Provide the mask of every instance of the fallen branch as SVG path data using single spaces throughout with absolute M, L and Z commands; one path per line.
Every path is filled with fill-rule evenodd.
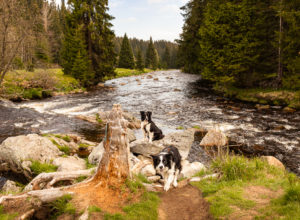
M 40 174 L 36 177 L 25 187 L 24 191 L 36 190 L 47 189 L 52 188 L 57 182 L 62 181 L 72 181 L 81 176 L 86 176 L 88 177 L 92 175 L 96 169 L 97 168 L 91 168 L 93 169 L 85 170 L 74 171 L 62 172 L 46 173 L 42 173 Z

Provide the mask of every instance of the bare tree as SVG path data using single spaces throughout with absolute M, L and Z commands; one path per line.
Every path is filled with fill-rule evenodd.
M 22 43 L 27 36 L 29 28 L 28 25 L 28 17 L 31 16 L 26 15 L 27 8 L 24 1 L 16 0 L 0 0 L 0 87 L 2 83 L 5 75 L 10 68 L 14 59 L 18 53 Z

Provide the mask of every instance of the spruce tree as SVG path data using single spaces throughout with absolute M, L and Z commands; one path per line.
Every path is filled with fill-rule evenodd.
M 169 48 L 166 46 L 165 51 L 162 58 L 162 66 L 167 69 L 171 67 L 171 60 Z
M 83 82 L 84 85 L 91 85 L 96 84 L 102 80 L 106 76 L 110 76 L 114 75 L 114 67 L 116 60 L 116 56 L 114 52 L 114 46 L 113 42 L 114 38 L 114 34 L 111 29 L 112 25 L 110 21 L 114 18 L 107 13 L 108 7 L 107 8 L 108 2 L 105 0 L 69 0 L 68 2 L 70 13 L 67 14 L 66 19 L 66 34 L 63 46 L 63 63 L 64 73 L 73 75 L 74 67 L 78 61 L 78 60 L 83 54 L 80 47 L 82 47 L 73 43 L 83 42 L 84 48 L 89 65 L 88 69 L 90 72 L 87 77 L 82 77 L 82 79 L 89 82 Z M 77 54 L 80 49 L 80 56 Z
M 118 67 L 123 68 L 125 68 L 134 69 L 135 65 L 134 58 L 131 46 L 128 39 L 127 35 L 125 34 L 123 39 L 119 56 L 119 62 Z
M 141 50 L 138 50 L 137 54 L 136 67 L 137 69 L 143 71 L 144 69 L 144 63 Z
M 152 39 L 152 37 L 150 37 L 150 39 L 146 53 L 145 64 L 146 67 L 149 68 L 156 70 L 158 66 L 158 55 L 157 51 L 154 46 Z

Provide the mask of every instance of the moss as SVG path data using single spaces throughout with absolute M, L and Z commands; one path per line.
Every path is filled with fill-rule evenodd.
M 86 169 L 90 169 L 96 167 L 96 165 L 92 164 L 89 163 L 88 158 L 84 158 L 84 159 L 86 163 Z
M 101 208 L 100 208 L 96 206 L 90 206 L 88 209 L 89 214 L 95 212 L 102 212 Z
M 70 137 L 66 135 L 67 136 L 62 137 L 63 140 L 67 142 L 71 142 L 71 138 Z
M 30 167 L 30 168 L 35 175 L 37 175 L 44 172 L 47 173 L 54 172 L 56 171 L 58 167 L 54 165 L 46 163 L 41 163 L 38 161 L 32 161 L 32 163 Z
M 179 126 L 175 129 L 180 130 L 184 130 L 184 127 L 183 126 Z
M 103 121 L 100 117 L 98 113 L 96 115 L 96 121 L 100 124 L 104 123 L 103 122 Z
M 88 178 L 87 176 L 81 176 L 77 178 L 76 179 L 77 184 L 79 182 L 81 182 Z
M 70 151 L 71 151 L 70 147 L 65 145 L 59 145 L 54 139 L 50 139 L 54 145 L 56 145 L 59 150 L 63 152 L 67 155 L 70 155 Z M 58 137 L 58 136 L 62 138 L 62 139 L 65 138 L 58 135 L 55 136 Z

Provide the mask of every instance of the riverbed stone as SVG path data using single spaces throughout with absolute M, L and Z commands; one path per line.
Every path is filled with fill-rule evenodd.
M 98 165 L 101 160 L 103 155 L 105 151 L 103 144 L 103 140 L 97 147 L 95 147 L 91 153 L 88 158 L 89 163 L 94 165 Z
M 272 166 L 275 166 L 276 167 L 284 170 L 285 168 L 285 167 L 282 163 L 281 161 L 280 161 L 276 158 L 272 156 L 262 156 L 261 158 L 266 161 L 267 161 L 268 164 Z
M 22 135 L 14 137 L 10 137 L 3 141 L 3 142 L 0 146 L 0 172 L 10 172 L 20 176 L 22 178 L 26 178 L 27 180 L 31 180 L 33 176 L 30 171 L 30 167 L 31 161 L 38 161 L 41 163 L 50 163 L 56 158 L 63 154 L 48 138 L 40 136 L 36 134 L 30 134 L 26 136 Z
M 2 182 L 4 183 L 0 185 L 0 191 L 3 193 L 17 193 L 21 191 L 22 189 L 21 187 L 16 184 L 16 182 L 6 179 Z
M 154 168 L 153 164 L 149 164 L 147 165 L 141 169 L 140 173 L 145 176 L 148 177 L 153 176 L 157 173 L 156 172 Z
M 182 169 L 180 173 L 179 178 L 189 178 L 193 176 L 197 173 L 201 171 L 202 170 L 206 170 L 206 168 L 203 164 L 199 162 L 195 162 L 191 163 L 189 161 L 185 160 L 181 161 Z
M 178 148 L 179 151 L 182 158 L 182 159 L 186 159 L 189 153 L 189 152 L 194 140 L 194 131 L 192 130 L 186 130 L 184 131 L 167 134 L 162 140 L 154 141 L 151 143 L 147 142 L 142 139 L 134 141 L 135 142 L 130 143 L 130 148 L 131 152 L 138 154 L 141 154 L 145 156 L 148 156 L 157 154 L 164 148 L 171 145 Z
M 54 159 L 53 164 L 54 165 L 58 167 L 57 171 L 62 172 L 67 171 L 71 171 L 82 170 L 86 169 L 86 164 L 85 160 L 82 159 L 75 156 L 71 156 L 67 157 L 61 157 Z
M 289 113 L 294 113 L 296 110 L 290 107 L 286 107 L 282 109 L 284 110 L 282 111 Z
M 200 143 L 200 146 L 209 147 L 217 146 L 220 147 L 224 146 L 228 144 L 228 140 L 225 134 L 221 131 L 217 129 L 211 129 L 213 130 L 209 130 Z

